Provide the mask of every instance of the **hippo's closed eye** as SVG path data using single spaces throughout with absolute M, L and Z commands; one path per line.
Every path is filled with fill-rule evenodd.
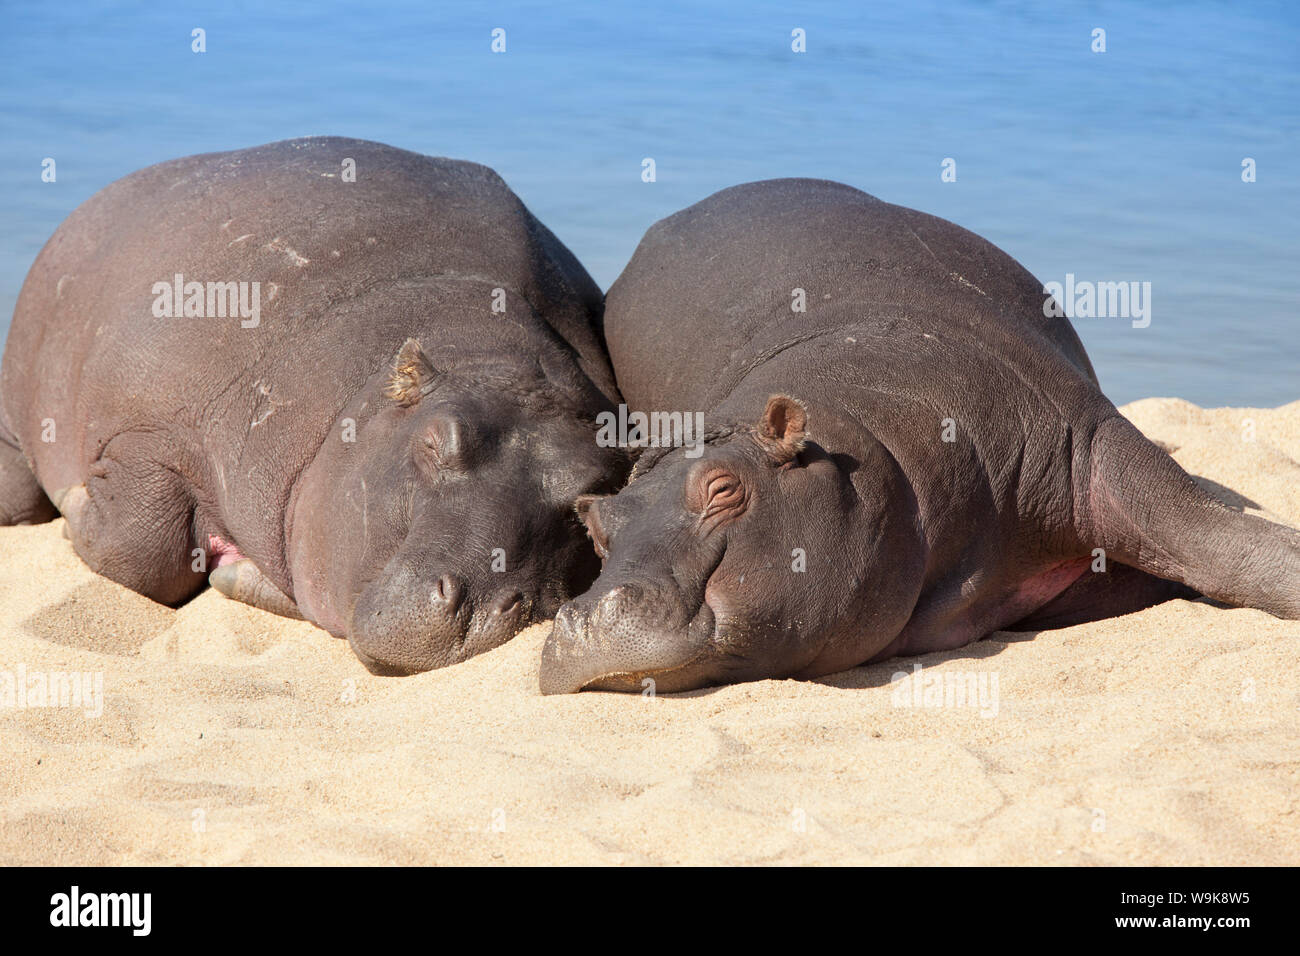
M 471 461 L 476 444 L 476 435 L 468 422 L 453 414 L 439 412 L 423 430 L 417 433 L 415 448 L 417 460 L 436 469 L 463 468 Z
M 739 517 L 747 508 L 750 496 L 747 486 L 736 473 L 713 464 L 695 469 L 688 478 L 686 489 L 686 506 L 689 511 L 698 515 L 701 526 L 707 525 L 711 529 L 719 524 Z

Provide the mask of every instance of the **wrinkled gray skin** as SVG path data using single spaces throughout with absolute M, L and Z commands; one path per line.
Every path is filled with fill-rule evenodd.
M 618 453 L 596 447 L 594 417 L 618 395 L 600 338 L 600 292 L 578 262 L 489 168 L 357 140 L 310 138 L 162 163 L 113 183 L 75 210 L 41 251 L 22 289 L 4 355 L 0 423 L 0 524 L 48 520 L 58 503 L 76 550 L 92 569 L 160 602 L 176 605 L 205 585 L 269 610 L 303 617 L 350 642 L 361 660 L 376 673 L 406 673 L 447 665 L 496 646 L 591 582 L 598 564 L 572 506 L 579 493 L 616 488 L 627 470 Z M 260 324 L 246 328 L 240 317 L 155 318 L 153 284 L 187 281 L 260 281 Z M 355 160 L 356 182 L 341 178 L 344 159 Z
M 639 690 L 649 678 L 660 692 L 772 677 L 811 678 L 887 657 L 957 648 L 999 629 L 1059 626 L 1126 612 L 1195 593 L 1300 619 L 1300 533 L 1223 507 L 1124 419 L 1101 393 L 1083 348 L 1066 319 L 1045 317 L 1042 284 L 992 244 L 955 225 L 823 180 L 776 180 L 730 188 L 653 226 L 606 298 L 606 336 L 621 391 L 633 410 L 703 411 L 713 437 L 701 458 L 652 448 L 643 455 L 628 486 L 614 497 L 584 497 L 577 503 L 605 564 L 593 589 L 563 607 L 544 649 L 540 686 L 548 694 L 589 688 Z M 791 311 L 794 289 L 806 291 L 807 313 Z M 1105 549 L 1105 572 L 1091 570 L 1096 548 Z

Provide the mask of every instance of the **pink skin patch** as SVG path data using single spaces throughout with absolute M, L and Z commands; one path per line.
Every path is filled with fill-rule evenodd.
M 211 567 L 215 569 L 244 559 L 244 556 L 233 543 L 217 535 L 212 534 L 208 535 L 208 551 Z
M 1021 583 L 1008 602 L 1008 610 L 1023 617 L 1042 607 L 1062 593 L 1081 576 L 1090 567 L 1090 559 L 1082 558 L 1063 562 L 1032 578 Z
M 1016 589 L 995 607 L 986 607 L 974 617 L 970 609 L 938 624 L 921 622 L 914 618 L 892 642 L 871 660 L 878 661 L 900 654 L 915 654 L 956 649 L 982 639 L 991 633 L 1018 622 L 1056 598 L 1088 570 L 1091 561 L 1088 557 L 1061 562 L 1020 583 Z

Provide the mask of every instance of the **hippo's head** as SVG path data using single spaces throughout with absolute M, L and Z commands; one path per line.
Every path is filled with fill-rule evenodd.
M 807 436 L 808 414 L 803 404 L 784 395 L 772 395 L 757 425 L 722 429 L 695 459 L 685 449 L 651 450 L 638 463 L 629 485 L 615 496 L 582 496 L 575 504 L 605 565 L 593 589 L 562 607 L 543 651 L 540 686 L 545 694 L 595 689 L 640 691 L 649 678 L 657 691 L 672 692 L 718 683 L 820 673 L 852 634 L 883 616 L 897 618 L 897 607 L 915 598 L 914 582 L 899 579 L 917 570 L 910 559 L 890 568 L 890 551 L 902 554 L 915 536 L 914 511 L 894 500 L 896 464 L 872 441 L 860 456 L 830 455 Z M 860 479 L 865 468 L 878 468 L 882 475 Z
M 501 644 L 533 621 L 553 616 L 563 602 L 589 585 L 598 573 L 598 560 L 573 509 L 581 494 L 618 487 L 628 466 L 619 450 L 597 447 L 594 416 L 602 400 L 594 387 L 562 363 L 503 361 L 487 356 L 461 356 L 452 368 L 436 369 L 416 342 L 409 340 L 398 355 L 383 396 L 373 395 L 358 413 L 354 441 L 328 442 L 323 467 L 312 466 L 293 511 L 306 530 L 293 535 L 294 575 L 299 601 L 317 622 L 347 639 L 362 662 L 376 674 L 407 674 L 452 664 Z

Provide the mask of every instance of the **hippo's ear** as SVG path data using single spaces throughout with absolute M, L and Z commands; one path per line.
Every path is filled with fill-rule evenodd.
M 792 460 L 803 448 L 806 440 L 807 410 L 801 402 L 788 396 L 779 394 L 770 396 L 756 434 L 761 444 L 781 463 Z
M 585 494 L 577 496 L 574 506 L 575 513 L 586 528 L 597 553 L 603 559 L 608 555 L 608 540 L 599 518 L 599 513 L 593 506 L 610 495 Z
M 430 389 L 437 374 L 436 370 L 422 350 L 418 341 L 413 338 L 408 338 L 397 354 L 386 390 L 387 395 L 403 407 L 408 407 L 418 403 L 422 395 Z
M 582 494 L 575 499 L 574 506 L 574 510 L 580 520 L 585 523 L 588 515 L 593 504 L 601 499 L 610 496 L 597 494 Z

